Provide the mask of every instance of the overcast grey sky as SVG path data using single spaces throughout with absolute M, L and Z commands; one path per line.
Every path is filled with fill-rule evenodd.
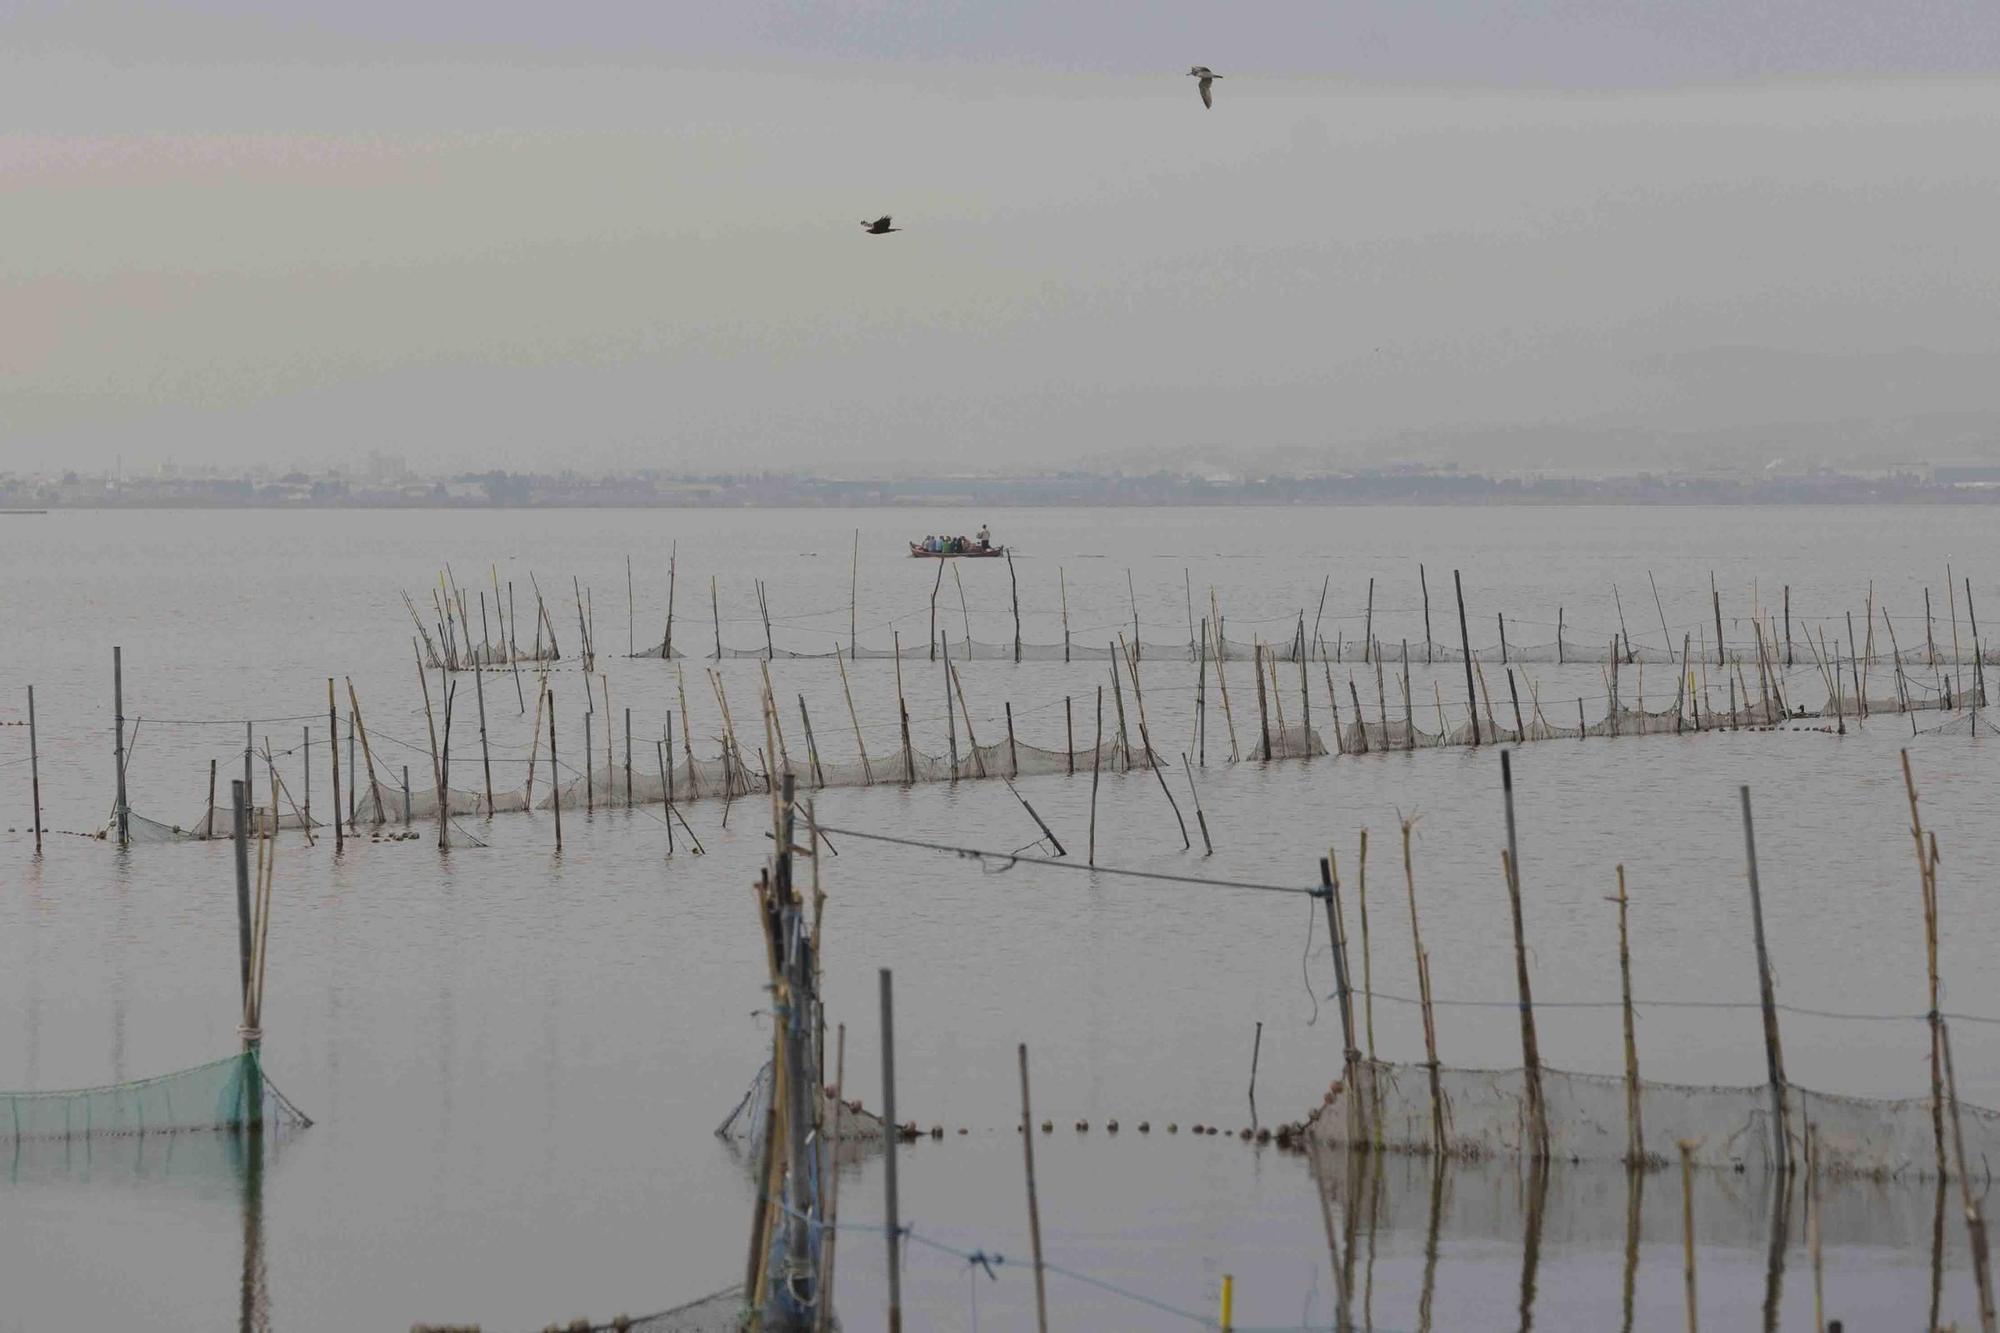
M 288 463 L 393 450 L 420 464 L 460 466 L 1045 465 L 1125 450 L 1336 446 L 1434 428 L 1564 421 L 1687 430 L 1754 422 L 2000 411 L 2000 155 L 2000 28 L 1986 6 L 1936 3 L 1190 3 L 496 3 L 128 4 L 14 2 L 0 29 L 0 467 L 158 460 Z M 1184 70 L 1199 61 L 1226 75 L 1206 112 Z M 885 211 L 908 231 L 871 239 L 854 224 Z

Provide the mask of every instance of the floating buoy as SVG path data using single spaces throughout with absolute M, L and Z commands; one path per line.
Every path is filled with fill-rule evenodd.
M 1077 1120 L 1075 1127 L 1078 1133 L 1088 1132 L 1089 1126 L 1087 1120 Z
M 1045 1119 L 1040 1126 L 1042 1132 L 1046 1134 L 1052 1132 L 1053 1126 L 1052 1121 Z
M 966 1127 L 960 1127 L 957 1132 L 959 1136 L 965 1136 L 969 1133 Z
M 1142 1120 L 1137 1127 L 1139 1133 L 1150 1133 L 1150 1125 L 1148 1121 Z
M 1256 1142 L 1263 1143 L 1269 1142 L 1272 1136 L 1270 1130 L 1266 1128 L 1260 1128 L 1257 1133 L 1256 1138 Z
M 1209 1136 L 1214 1136 L 1219 1132 L 1217 1128 L 1213 1126 L 1208 1126 L 1205 1133 Z
M 1197 1122 L 1190 1128 L 1192 1133 L 1199 1135 L 1205 1133 L 1205 1128 L 1201 1123 Z
M 930 1136 L 935 1140 L 941 1140 L 944 1135 L 944 1128 L 940 1125 L 934 1125 L 930 1131 Z
M 1168 1134 L 1177 1134 L 1178 1130 L 1177 1123 L 1173 1122 L 1169 1122 L 1165 1129 Z
M 1115 1118 L 1107 1121 L 1105 1128 L 1108 1133 L 1117 1133 L 1119 1129 L 1119 1123 Z

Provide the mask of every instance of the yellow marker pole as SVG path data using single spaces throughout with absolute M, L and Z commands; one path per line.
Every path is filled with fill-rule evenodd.
M 1222 1278 L 1220 1321 L 1220 1328 L 1226 1333 L 1233 1328 L 1233 1276 L 1225 1273 Z

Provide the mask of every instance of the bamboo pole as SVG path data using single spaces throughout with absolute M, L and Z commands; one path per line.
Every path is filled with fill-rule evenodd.
M 677 588 L 677 539 L 670 549 L 669 582 L 669 602 L 667 612 L 666 625 L 662 648 L 662 661 L 673 661 L 673 628 L 675 616 L 675 604 Z
M 897 1143 L 899 1136 L 895 1107 L 892 978 L 890 968 L 881 968 L 878 973 L 882 1040 L 882 1081 L 883 1085 L 885 1218 L 884 1227 L 889 1289 L 887 1324 L 889 1333 L 901 1333 L 902 1321 L 900 1268 L 901 1228 L 899 1224 L 897 1179 Z
M 1622 600 L 1617 585 L 1613 583 L 1614 601 L 1620 625 L 1620 637 L 1623 643 L 1623 654 L 1625 659 L 1629 664 L 1633 659 L 1634 655 L 1630 644 L 1629 635 L 1622 611 Z M 1616 644 L 1614 644 L 1614 658 L 1616 655 Z
M 830 1148 L 823 1147 L 822 1177 L 826 1190 L 825 1233 L 822 1243 L 822 1271 L 821 1292 L 815 1315 L 815 1333 L 830 1333 L 835 1290 L 834 1277 L 838 1234 L 839 1152 L 841 1141 L 841 1123 L 844 1111 L 844 1061 L 845 1027 L 844 1022 L 836 1028 L 836 1059 Z
M 1927 664 L 1934 669 L 1936 665 L 1936 650 L 1934 632 L 1934 620 L 1929 587 L 1925 586 L 1924 593 L 1926 629 Z
M 1197 654 L 1198 666 L 1194 727 L 1194 744 L 1201 766 L 1205 767 L 1206 674 L 1208 655 L 1208 621 L 1203 617 Z
M 531 813 L 533 809 L 532 791 L 539 754 L 542 710 L 547 691 L 546 676 L 539 678 L 537 701 L 537 711 L 531 725 L 531 748 L 524 785 L 524 810 Z
M 1317 645 L 1321 644 L 1320 629 L 1325 605 L 1330 587 L 1330 574 L 1323 578 L 1323 584 L 1322 591 L 1315 617 L 1312 634 L 1311 645 Z M 1324 657 L 1323 647 L 1320 655 Z
M 1549 1130 L 1542 1082 L 1538 1040 L 1526 953 L 1517 844 L 1517 835 L 1510 750 L 1501 750 L 1501 769 L 1508 845 L 1501 862 L 1508 893 L 1515 948 L 1520 1022 L 1529 1118 L 1534 1160 L 1545 1164 L 1550 1154 Z
M 1646 1159 L 1644 1144 L 1641 1102 L 1641 1088 L 1631 981 L 1630 957 L 1627 926 L 1628 901 L 1624 868 L 1621 863 L 1617 868 L 1618 895 L 1614 900 L 1618 906 L 1619 942 L 1628 1131 L 1627 1166 L 1636 1171 L 1644 1167 Z
M 1660 617 L 1663 635 L 1663 640 L 1668 656 L 1670 664 L 1677 664 L 1672 646 L 1670 633 L 1657 587 L 1652 571 L 1648 569 L 1649 582 L 1656 604 L 1656 612 Z
M 1947 1169 L 1944 1124 L 1940 1029 L 1936 882 L 1934 861 L 1928 856 L 1909 755 L 1906 748 L 1900 755 L 1911 814 L 1911 828 L 1920 878 L 1920 902 L 1924 924 L 1927 966 L 1928 1001 L 1927 1016 L 1930 1040 L 1931 1101 L 1936 1169 L 1941 1180 Z
M 1477 747 L 1481 742 L 1477 713 L 1477 700 L 1474 688 L 1474 671 L 1467 627 L 1460 571 L 1454 569 L 1454 583 L 1457 599 L 1468 701 L 1468 713 L 1471 723 L 1473 747 Z
M 1191 765 L 1185 751 L 1182 758 L 1195 810 L 1197 814 L 1198 826 L 1204 837 L 1205 856 L 1213 854 L 1212 842 L 1197 788 L 1195 784 Z
M 1406 887 L 1411 921 L 1413 948 L 1421 1009 L 1432 1110 L 1432 1145 L 1434 1154 L 1441 1159 L 1447 1152 L 1447 1132 L 1437 1050 L 1427 954 L 1422 944 L 1415 896 L 1411 836 L 1415 819 L 1400 820 Z
M 667 817 L 663 821 L 666 825 L 668 846 L 667 853 L 670 858 L 674 853 L 674 843 L 673 808 L 670 794 L 671 788 L 668 768 L 668 740 L 655 741 L 656 759 Z
M 1948 1027 L 1940 1020 L 1940 1031 L 1955 1152 L 1958 1160 L 1958 1173 L 1978 1296 L 1979 1316 L 1982 1333 L 1995 1333 L 1996 1317 L 1986 1230 L 1980 1202 L 1973 1192 L 1971 1174 L 1966 1161 Z
M 488 733 L 483 692 L 484 667 L 475 666 L 474 670 L 482 762 L 489 820 L 493 817 L 495 810 Z M 629 806 L 629 715 L 628 711 L 628 801 Z M 482 615 L 484 611 L 484 597 L 482 592 Z
M 1268 713 L 1267 696 L 1263 667 L 1264 645 L 1258 640 L 1253 646 L 1253 667 L 1256 678 L 1260 733 L 1259 754 L 1260 759 L 1267 762 L 1273 757 Z
M 1827 1327 L 1824 1314 L 1823 1268 L 1818 1136 L 1813 1122 L 1807 1120 L 1804 1130 L 1807 1182 L 1804 1193 L 1807 1209 L 1807 1242 L 1812 1266 L 1813 1282 L 1813 1333 L 1824 1333 Z
M 1715 629 L 1717 637 L 1716 665 L 1723 665 L 1725 660 L 1724 638 L 1720 613 L 1719 592 L 1713 571 L 1711 571 L 1711 590 Z
M 1349 682 L 1350 694 L 1355 716 L 1361 754 L 1369 753 L 1370 747 L 1366 730 L 1366 720 L 1358 696 L 1358 690 L 1350 671 Z
M 968 655 L 972 652 L 969 619 L 969 609 L 960 573 L 956 561 L 951 561 L 951 568 L 961 603 L 962 621 L 965 634 L 966 651 Z
M 628 706 L 624 711 L 624 730 L 625 752 L 624 774 L 625 780 L 625 802 L 628 810 L 633 806 L 631 710 Z
M 892 639 L 894 658 L 894 672 L 896 688 L 905 783 L 915 784 L 914 759 L 911 743 L 908 710 L 904 695 L 901 672 L 900 633 L 894 631 Z
M 1074 776 L 1075 771 L 1072 696 L 1066 694 L 1064 699 L 1065 715 L 1066 757 L 1066 775 Z
M 211 757 L 209 765 L 209 774 L 207 804 L 205 819 L 204 839 L 213 839 L 214 831 L 215 791 L 218 767 L 217 761 Z M 336 803 L 335 825 L 337 832 L 340 826 Z
M 584 730 L 584 738 L 583 747 L 585 755 L 584 776 L 586 792 L 586 815 L 594 813 L 594 798 L 593 753 L 594 743 L 592 719 L 595 711 L 589 700 L 587 677 L 586 678 L 586 709 L 583 716 Z
M 547 697 L 547 711 L 549 746 L 550 797 L 554 816 L 555 850 L 559 855 L 562 850 L 561 797 L 557 752 L 556 700 L 553 690 L 545 690 Z
M 420 651 L 417 655 L 417 666 L 425 706 L 438 808 L 438 837 L 440 850 L 448 849 L 448 822 L 443 759 L 439 752 L 437 730 L 422 659 Z
M 971 751 L 975 774 L 982 779 L 988 776 L 973 726 L 971 713 L 963 692 L 961 674 L 947 662 L 947 672 L 951 682 L 956 690 L 961 717 L 966 729 L 968 746 Z
M 937 600 L 946 563 L 941 557 L 938 561 L 936 578 L 930 601 L 930 627 L 929 652 L 930 660 L 935 661 L 937 657 L 938 640 L 937 617 Z
M 711 592 L 712 622 L 714 631 L 715 649 L 715 657 L 719 663 L 722 658 L 722 647 L 719 630 L 719 594 L 716 575 L 711 574 Z
M 767 598 L 764 582 L 761 578 L 756 580 L 756 589 L 761 617 L 765 633 L 767 648 L 766 663 L 774 658 L 774 650 Z
M 350 770 L 353 764 L 353 741 L 358 736 L 362 749 L 362 756 L 368 771 L 371 799 L 375 802 L 377 824 L 385 822 L 387 817 L 382 804 L 379 784 L 374 765 L 363 714 L 358 701 L 358 694 L 349 676 L 344 678 L 350 701 Z M 350 823 L 353 818 L 353 793 L 358 786 L 358 775 L 350 771 Z
M 1030 1094 L 1027 1048 L 1023 1042 L 1017 1046 L 1021 1086 L 1021 1118 L 1019 1128 L 1023 1144 L 1035 1289 L 1037 1325 L 1038 1333 L 1047 1333 L 1048 1326 L 1041 1232 L 1032 1145 L 1034 1128 Z
M 306 828 L 310 829 L 313 823 L 311 816 L 311 780 L 312 774 L 310 754 L 310 744 L 311 732 L 309 726 L 302 726 L 302 741 L 301 754 L 302 764 L 304 809 L 303 814 Z M 33 735 L 31 726 L 31 746 Z
M 1136 603 L 1136 592 L 1131 571 L 1129 566 L 1127 570 L 1128 586 L 1128 594 L 1133 615 L 1133 638 L 1135 645 L 1139 643 L 1141 636 L 1138 609 Z
M 1688 1333 L 1698 1333 L 1698 1309 L 1694 1221 L 1692 1191 L 1692 1154 L 1697 1141 L 1684 1139 L 1677 1142 L 1680 1157 L 1683 1200 L 1683 1236 L 1685 1313 Z
M 1118 665 L 1119 657 L 1116 643 L 1108 642 L 1108 650 L 1110 658 L 1110 673 L 1113 683 L 1114 701 L 1118 723 L 1118 744 L 1124 770 L 1128 772 L 1131 765 L 1131 754 Z
M 809 714 L 803 694 L 799 693 L 798 703 L 801 714 L 802 724 L 808 747 L 809 760 L 815 786 L 824 789 L 825 783 Z
M 129 809 L 126 784 L 125 720 L 122 702 L 122 647 L 114 646 L 113 651 L 115 738 L 115 794 L 114 819 L 116 839 L 120 847 L 129 846 Z
M 1009 767 L 1009 778 L 1018 777 L 1018 758 L 1016 738 L 1010 701 L 1003 701 L 1008 741 Z
M 850 603 L 850 640 L 849 651 L 851 656 L 858 651 L 858 563 L 859 531 L 857 527 L 854 531 L 851 570 Z
M 1191 843 L 1183 819 L 1164 776 L 1163 765 L 1156 762 L 1145 711 L 1137 645 L 1133 644 L 1129 652 L 1127 667 L 1134 690 L 1136 710 L 1147 767 L 1153 771 L 1173 811 L 1184 842 L 1184 850 L 1191 850 Z
M 1433 663 L 1433 640 L 1426 572 L 1424 565 L 1420 563 L 1419 570 L 1422 595 L 1425 630 L 1425 659 L 1427 664 Z
M 1009 570 L 1014 626 L 1013 660 L 1018 664 L 1022 656 L 1022 635 L 1017 581 L 1010 550 L 1005 556 Z
M 1372 630 L 1372 619 L 1375 584 L 1375 578 L 1371 576 L 1369 580 L 1364 625 L 1364 664 L 1372 663 L 1374 659 L 1374 638 Z
M 853 699 L 844 661 L 836 644 L 835 649 L 836 661 L 840 672 L 844 694 L 850 713 L 850 717 L 864 771 L 864 784 L 873 785 L 872 768 L 866 750 Z
M 1501 653 L 1501 665 L 1505 666 L 1509 665 L 1509 655 L 1505 627 L 1504 612 L 1496 612 Z
M 34 812 L 34 856 L 42 856 L 42 756 L 34 725 L 34 686 L 28 687 L 28 784 L 32 790 L 32 800 Z M 210 797 L 208 821 L 214 824 L 214 797 Z
M 1101 767 L 1103 739 L 1102 685 L 1097 688 L 1096 705 L 1096 740 L 1093 750 L 1092 779 L 1090 808 L 1087 864 L 1094 866 L 1094 860 L 1097 804 Z
M 1234 763 L 1240 761 L 1240 752 L 1226 680 L 1225 660 L 1226 654 L 1219 609 L 1216 605 L 1214 592 L 1211 587 L 1211 628 L 1215 638 L 1215 661 L 1218 687 L 1225 714 L 1225 721 L 1230 739 L 1230 761 Z
M 957 712 L 952 687 L 948 642 L 940 644 L 943 653 L 944 693 L 947 709 L 948 739 L 951 782 L 955 783 L 959 777 L 959 764 L 957 738 Z
M 1069 663 L 1071 659 L 1071 639 L 1066 596 L 1066 575 L 1063 567 L 1059 565 L 1059 590 L 1061 601 L 1061 615 L 1064 639 L 1064 662 Z M 933 634 L 935 633 L 933 622 Z
M 1510 666 L 1507 671 L 1510 698 L 1516 723 L 1516 732 L 1515 741 L 1517 745 L 1524 742 L 1524 728 L 1514 670 Z
M 338 741 L 338 718 L 333 677 L 326 678 L 328 705 L 329 749 L 331 759 L 333 823 L 336 831 L 336 853 L 344 851 L 344 836 L 339 807 L 340 787 L 340 759 Z M 212 762 L 209 807 L 213 811 L 214 766 Z M 213 819 L 211 813 L 209 820 L 211 837 Z
M 1760 1005 L 1762 1010 L 1771 1103 L 1773 1167 L 1781 1176 L 1791 1170 L 1788 1135 L 1786 1123 L 1787 1088 L 1777 1018 L 1773 983 L 1766 944 L 1749 786 L 1743 785 L 1740 790 L 1752 911 L 1753 936 L 1759 977 Z
M 1320 885 L 1318 892 L 1327 921 L 1329 948 L 1335 967 L 1336 994 L 1342 1026 L 1343 1050 L 1343 1084 L 1347 1117 L 1346 1138 L 1351 1146 L 1368 1141 L 1359 1085 L 1359 1052 L 1356 1045 L 1354 1009 L 1338 883 L 1333 850 L 1329 848 L 1328 853 L 1319 859 Z

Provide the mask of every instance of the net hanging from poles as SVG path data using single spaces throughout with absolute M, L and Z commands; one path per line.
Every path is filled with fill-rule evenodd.
M 1474 1159 L 1521 1156 L 1532 1150 L 1527 1070 L 1438 1067 L 1438 1100 L 1434 1105 L 1427 1065 L 1358 1061 L 1354 1081 L 1309 1119 L 1305 1134 L 1314 1150 L 1358 1148 L 1389 1153 Z M 1784 1098 L 1786 1136 L 1795 1162 L 1810 1121 L 1823 1170 L 1835 1175 L 1881 1179 L 1937 1176 L 1937 1148 L 1930 1098 L 1876 1099 L 1843 1096 L 1787 1085 Z M 1638 1086 L 1644 1165 L 1659 1167 L 1677 1159 L 1679 1141 L 1693 1141 L 1696 1164 L 1722 1169 L 1771 1169 L 1776 1148 L 1770 1087 L 1676 1084 L 1640 1079 Z M 1621 1076 L 1575 1073 L 1543 1067 L 1540 1072 L 1551 1158 L 1562 1161 L 1626 1161 L 1630 1155 L 1628 1082 Z M 1976 1178 L 1985 1178 L 2000 1160 L 2000 1112 L 1961 1104 L 1965 1158 Z
M 187 1070 L 95 1088 L 42 1092 L 0 1092 L 0 1140 L 76 1140 L 96 1137 L 242 1130 L 256 1123 L 266 1129 L 301 1128 L 311 1123 L 266 1078 L 257 1052 L 248 1051 Z

